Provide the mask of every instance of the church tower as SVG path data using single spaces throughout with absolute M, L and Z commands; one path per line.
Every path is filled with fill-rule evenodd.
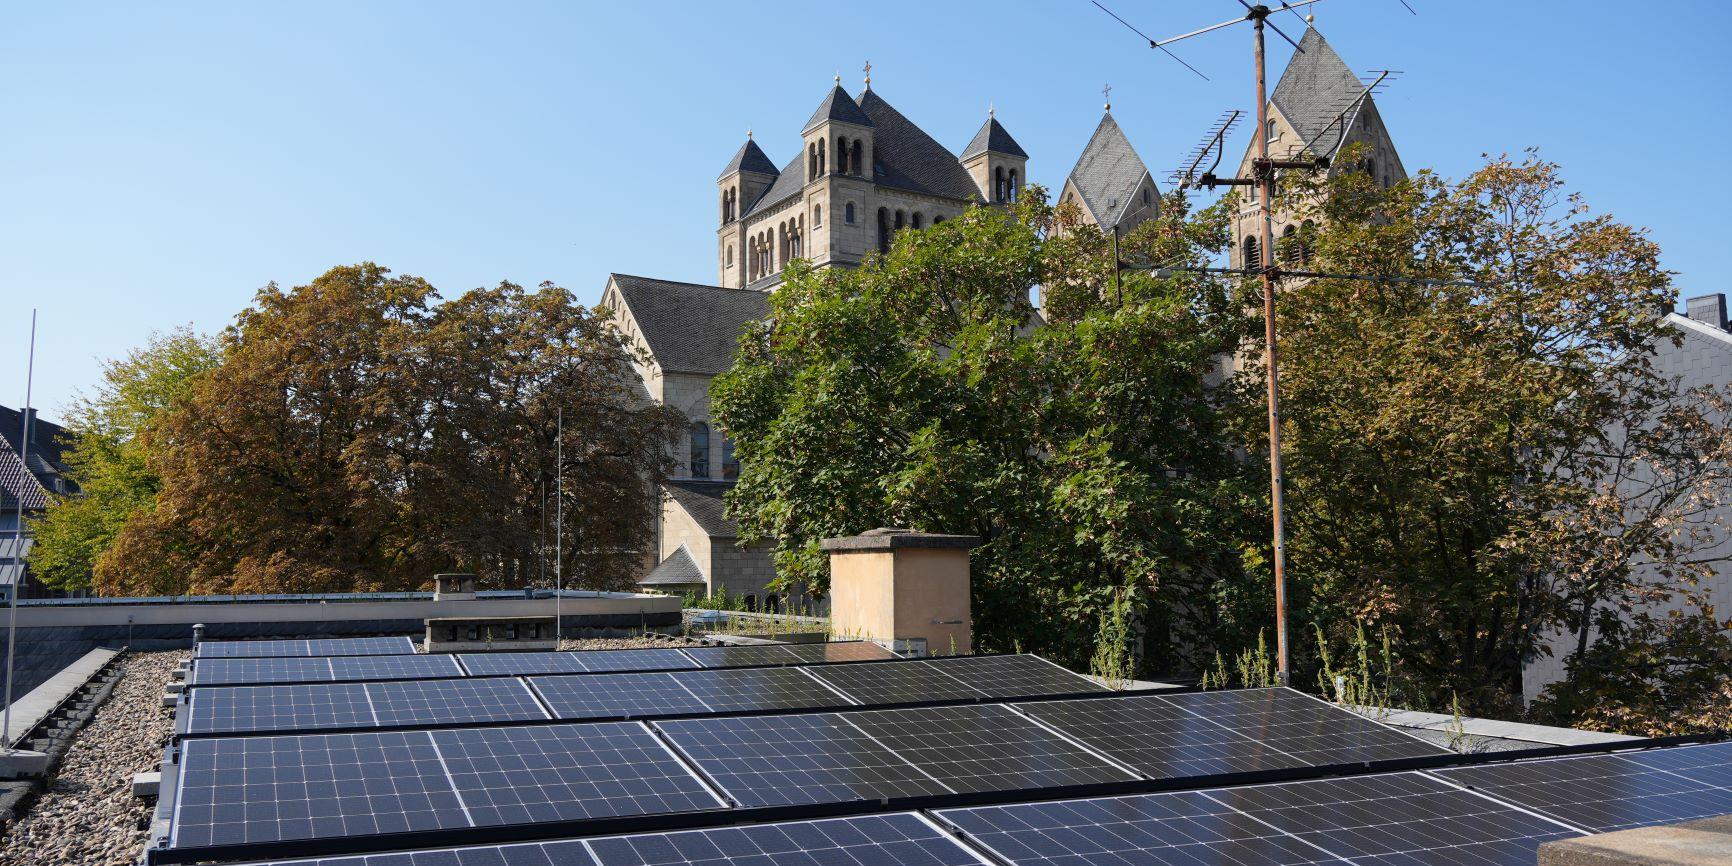
M 739 287 L 743 285 L 741 274 L 745 271 L 746 239 L 741 218 L 747 209 L 773 185 L 779 176 L 778 171 L 748 132 L 748 138 L 725 167 L 718 179 L 720 218 L 718 233 L 718 286 Z
M 846 213 L 852 202 L 869 202 L 873 191 L 873 166 L 876 160 L 875 123 L 841 86 L 839 77 L 802 129 L 807 175 L 803 212 L 796 217 L 808 239 L 791 257 L 804 257 L 819 265 L 837 263 L 844 249 L 860 247 L 860 243 L 847 243 L 844 234 L 858 227 L 859 219 Z
M 980 191 L 981 200 L 990 203 L 1016 202 L 1026 181 L 1028 155 L 996 119 L 994 109 L 989 109 L 988 118 L 960 156 L 961 163 L 974 179 Z
M 1370 93 L 1359 99 L 1366 87 L 1314 26 L 1309 27 L 1269 99 L 1266 128 L 1252 133 L 1267 136 L 1270 158 L 1284 160 L 1301 158 L 1305 154 L 1336 153 L 1354 144 L 1364 144 L 1364 154 L 1351 165 L 1335 160 L 1328 169 L 1329 175 L 1361 170 L 1384 188 L 1407 179 L 1407 173 Z M 1254 195 L 1241 194 L 1233 225 L 1235 242 L 1230 257 L 1233 268 L 1255 267 L 1260 260 L 1261 206 Z M 1302 263 L 1308 255 L 1294 236 L 1304 237 L 1303 220 L 1277 206 L 1273 225 L 1278 254 L 1286 264 Z M 1255 139 L 1248 146 L 1237 175 L 1241 178 L 1253 177 L 1251 166 L 1257 148 Z M 1276 192 L 1281 194 L 1278 174 Z
M 1116 231 L 1124 234 L 1158 213 L 1160 200 L 1159 190 L 1145 165 L 1112 115 L 1111 104 L 1106 103 L 1101 120 L 1061 189 L 1058 202 L 1074 204 L 1080 209 L 1085 220 L 1110 236 Z

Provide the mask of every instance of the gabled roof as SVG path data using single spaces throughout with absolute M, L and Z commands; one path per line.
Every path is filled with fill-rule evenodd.
M 1322 132 L 1364 90 L 1364 85 L 1315 28 L 1308 28 L 1299 44 L 1301 50 L 1293 55 L 1274 90 L 1271 101 L 1303 140 L 1308 141 Z
M 30 435 L 28 462 L 21 458 L 22 412 L 0 405 L 0 510 L 16 509 L 21 497 L 27 512 L 47 508 L 49 487 L 55 476 L 65 475 L 69 468 L 64 461 L 64 452 L 70 445 L 70 434 L 60 425 L 34 417 Z
M 881 185 L 913 192 L 963 200 L 980 195 L 979 188 L 955 156 L 892 107 L 874 91 L 867 90 L 858 103 L 875 127 L 873 141 L 874 181 Z
M 706 583 L 705 576 L 697 565 L 686 546 L 683 544 L 648 573 L 638 584 L 644 586 L 701 584 Z
M 752 138 L 748 138 L 747 142 L 739 149 L 718 177 L 722 179 L 737 171 L 744 172 L 752 172 L 775 176 L 777 169 Z
M 797 155 L 779 174 L 775 182 L 766 189 L 764 193 L 743 212 L 741 216 L 747 216 L 772 207 L 799 194 L 806 183 L 805 170 L 802 158 Z
M 611 278 L 657 363 L 664 372 L 716 375 L 730 368 L 738 338 L 748 324 L 768 316 L 768 296 L 760 292 L 662 280 L 614 273 Z
M 9 442 L 0 439 L 0 510 L 10 511 L 16 509 L 21 498 L 26 511 L 40 511 L 48 506 L 47 492 L 35 473 L 28 471 L 18 453 Z
M 725 516 L 724 494 L 735 485 L 731 482 L 684 480 L 667 482 L 664 492 L 684 509 L 705 533 L 712 538 L 732 539 L 738 537 L 738 524 Z
M 872 120 L 838 83 L 826 96 L 802 129 L 803 133 L 826 121 L 839 121 L 869 127 L 873 125 Z
M 1110 228 L 1122 214 L 1136 188 L 1150 173 L 1110 113 L 1104 115 L 1068 178 L 1083 198 L 1083 203 L 1099 225 Z
M 1026 159 L 1028 155 L 994 116 L 990 116 L 962 153 L 960 159 L 965 161 L 982 153 L 993 152 Z
M 65 468 L 63 451 L 71 446 L 71 434 L 61 425 L 43 420 L 37 413 L 30 434 L 30 450 L 33 464 L 39 459 L 44 459 L 57 468 Z M 22 432 L 21 411 L 0 405 L 0 436 L 15 450 L 19 448 L 19 437 Z

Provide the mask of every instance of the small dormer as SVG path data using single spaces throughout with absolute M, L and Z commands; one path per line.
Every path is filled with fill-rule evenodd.
M 1016 201 L 1026 180 L 1028 155 L 996 119 L 994 110 L 990 109 L 988 118 L 961 155 L 960 161 L 974 179 L 980 191 L 982 200 L 991 203 L 1006 203 Z
M 805 151 L 806 181 L 810 182 L 825 175 L 842 175 L 871 179 L 874 123 L 840 85 L 838 77 L 834 86 L 817 108 L 802 130 Z

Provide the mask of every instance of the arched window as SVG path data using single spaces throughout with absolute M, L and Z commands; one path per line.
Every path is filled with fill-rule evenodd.
M 877 214 L 878 224 L 878 245 L 880 253 L 888 253 L 890 246 L 891 223 L 888 209 L 880 207 Z
M 732 247 L 730 244 L 726 249 L 725 264 L 729 267 L 733 266 L 734 260 L 734 252 Z
M 809 179 L 816 176 L 817 172 L 817 149 L 816 144 L 809 144 L 808 151 L 808 170 L 807 175 Z
M 1301 263 L 1309 265 L 1315 256 L 1312 248 L 1312 242 L 1315 236 L 1315 223 L 1311 220 L 1305 220 L 1301 225 L 1299 239 L 1299 255 Z
M 851 201 L 845 204 L 845 211 L 844 215 L 846 224 L 855 224 L 855 214 L 854 205 Z
M 1301 243 L 1297 237 L 1297 227 L 1290 224 L 1282 231 L 1281 242 L 1279 247 L 1281 260 L 1285 264 L 1291 265 L 1297 263 L 1300 257 L 1299 247 Z
M 863 152 L 863 145 L 861 139 L 856 138 L 853 142 L 851 164 L 853 174 L 860 175 L 864 173 Z
M 696 478 L 709 478 L 709 427 L 704 421 L 695 421 L 690 427 L 690 439 L 689 462 L 691 475 Z
M 820 175 L 827 173 L 826 161 L 826 139 L 820 139 L 817 143 L 817 174 Z
M 1243 268 L 1256 271 L 1262 271 L 1262 262 L 1259 243 L 1256 237 L 1247 235 L 1244 239 L 1242 247 L 1243 251 Z
M 932 225 L 936 226 L 944 222 L 944 217 L 941 215 L 935 215 L 932 221 Z
M 724 437 L 722 441 L 722 476 L 724 480 L 735 480 L 739 477 L 740 463 L 735 455 L 734 444 L 730 438 Z
M 1018 173 L 1016 169 L 1011 169 L 1008 175 L 1007 188 L 1009 200 L 1013 202 L 1017 200 L 1019 196 L 1019 190 Z
M 1276 121 L 1272 118 L 1267 120 L 1266 125 L 1266 139 L 1269 141 L 1275 141 L 1278 137 Z
M 894 229 L 900 230 L 906 226 L 906 212 L 899 209 L 895 211 L 894 222 Z
M 813 228 L 821 228 L 823 224 L 822 221 L 822 205 L 815 205 L 813 209 Z
M 922 215 L 918 212 L 914 212 L 911 219 L 911 228 L 918 229 L 922 228 Z
M 1143 204 L 1146 206 L 1151 204 L 1152 198 L 1151 191 L 1146 187 L 1144 187 L 1141 195 Z
M 1002 167 L 995 167 L 994 175 L 993 201 L 1001 202 L 1006 200 L 1006 186 L 1004 170 Z
M 1368 158 L 1365 163 L 1365 173 L 1375 181 L 1377 177 L 1376 164 L 1374 159 Z
M 838 173 L 847 173 L 851 172 L 849 160 L 849 148 L 847 138 L 839 137 L 837 141 L 837 159 L 835 168 Z

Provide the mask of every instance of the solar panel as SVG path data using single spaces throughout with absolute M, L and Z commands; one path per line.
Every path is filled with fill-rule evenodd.
M 592 839 L 443 849 L 354 857 L 247 864 L 251 866 L 697 866 L 982 866 L 985 862 L 923 818 L 910 812 L 879 815 L 665 833 L 650 833 Z
M 839 714 L 708 718 L 654 723 L 686 756 L 742 806 L 760 806 L 834 802 L 946 793 L 952 790 L 875 741 Z
M 373 733 L 198 739 L 183 742 L 171 836 L 172 847 L 186 848 L 463 827 L 470 824 L 427 732 L 377 732 Z
M 642 671 L 695 668 L 699 665 L 678 649 L 626 649 L 579 652 L 575 654 L 586 670 L 593 672 L 624 671 Z
M 452 656 L 443 654 L 433 655 L 334 657 L 328 659 L 331 667 L 331 678 L 338 681 L 458 677 L 463 677 L 463 673 Z
M 195 658 L 210 658 L 314 657 L 348 655 L 405 655 L 418 653 L 413 640 L 406 636 L 353 638 L 202 641 L 196 645 Z
M 892 704 L 981 699 L 984 694 L 936 668 L 927 661 L 908 661 L 884 664 L 826 666 L 808 669 L 813 675 L 864 704 Z
M 996 791 L 1126 781 L 1139 777 L 1114 765 L 1098 755 L 1038 725 L 998 704 L 849 713 L 848 720 L 868 735 L 957 792 Z
M 480 826 L 667 813 L 726 807 L 646 727 L 637 723 L 595 723 L 575 725 L 439 730 L 430 734 L 473 823 Z
M 1111 691 L 1104 686 L 1037 656 L 1020 654 L 1004 656 L 970 656 L 932 659 L 928 664 L 991 697 L 1003 698 L 1055 694 L 1070 694 Z
M 364 727 L 374 724 L 374 716 L 369 703 L 365 685 L 352 683 L 320 683 L 301 685 L 212 687 L 190 691 L 187 733 L 197 734 Z
M 523 675 L 573 673 L 584 673 L 587 669 L 577 658 L 577 652 L 497 652 L 493 653 L 463 654 L 459 656 L 463 667 L 472 675 Z
M 410 680 L 368 683 L 365 687 L 376 724 L 381 727 L 478 722 L 537 720 L 550 718 L 521 679 L 512 678 L 481 678 L 472 679 Z
M 1044 722 L 1153 778 L 1174 778 L 1248 772 L 1296 766 L 1298 761 L 1267 743 L 1232 731 L 1186 710 L 1154 694 L 1097 699 L 1030 703 L 1018 706 L 1019 711 Z
M 785 866 L 979 866 L 985 862 L 919 816 L 910 812 L 781 824 L 769 824 L 664 834 L 646 834 L 593 839 L 588 844 L 599 866 Z
M 785 709 L 823 708 L 849 706 L 852 701 L 808 675 L 801 668 L 760 668 L 682 671 L 668 675 L 699 699 L 713 712 L 719 713 Z
M 784 647 L 803 664 L 891 659 L 898 658 L 895 654 L 870 641 L 844 641 L 794 644 Z
M 1732 744 L 1715 744 L 1624 754 L 1598 755 L 1435 770 L 1437 776 L 1594 832 L 1605 832 L 1732 813 Z
M 759 665 L 784 665 L 798 663 L 801 659 L 782 645 L 750 645 L 746 646 L 722 646 L 687 649 L 685 653 L 702 667 L 711 668 L 720 668 Z
M 1450 754 L 1448 750 L 1318 699 L 1290 689 L 1276 688 L 1187 693 L 1161 696 L 1180 707 L 1251 738 L 1269 742 L 1275 748 L 1297 759 L 1302 765 L 1317 766 L 1361 763 Z
M 327 658 L 206 658 L 195 661 L 188 681 L 190 685 L 314 682 L 331 680 L 331 660 Z
M 1351 863 L 1376 866 L 1531 866 L 1542 841 L 1576 835 L 1568 828 L 1414 773 L 1406 773 L 1202 791 L 1065 801 L 941 811 L 936 816 L 1013 866 L 1088 866 L 1105 863 L 1214 864 L 1218 863 L 1271 864 Z
M 533 677 L 530 682 L 559 719 L 608 718 L 636 718 L 648 716 L 707 712 L 708 708 L 704 702 L 684 688 L 667 673 L 619 673 L 605 674 Z

